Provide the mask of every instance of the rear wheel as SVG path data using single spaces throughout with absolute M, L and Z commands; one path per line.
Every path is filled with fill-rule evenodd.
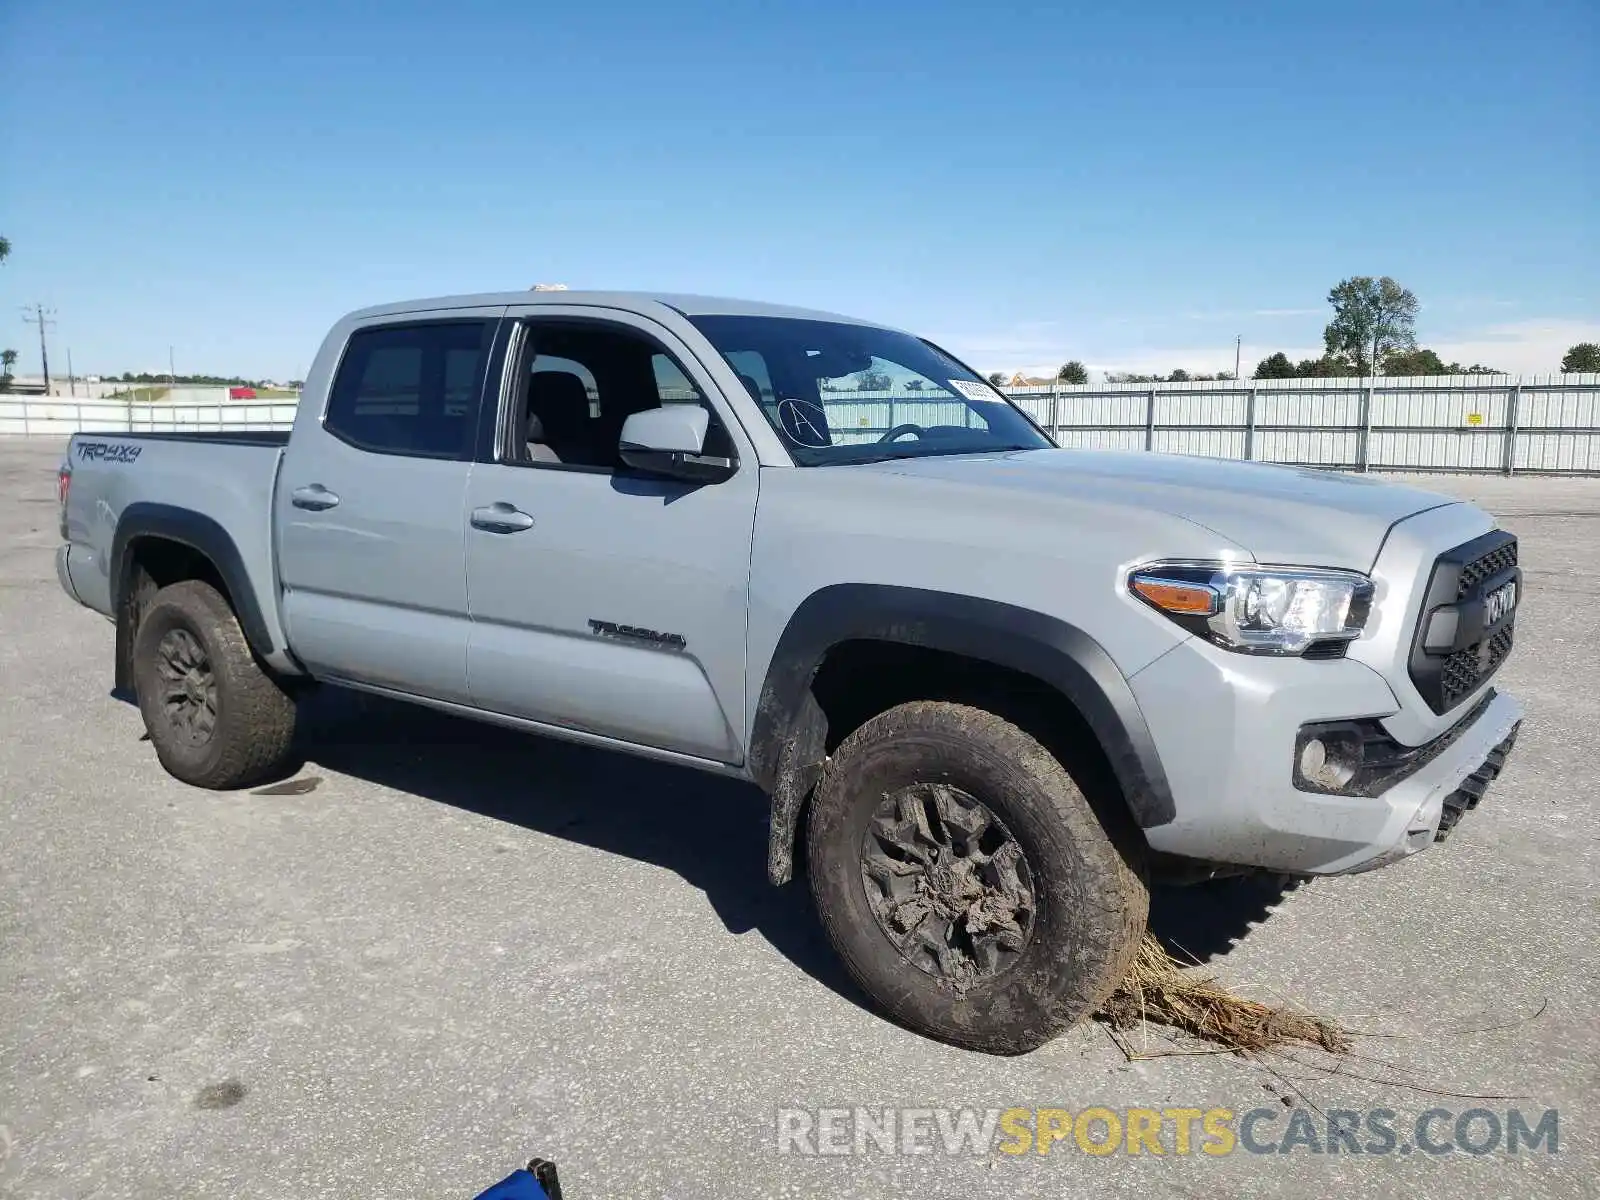
M 1032 1050 L 1093 1012 L 1122 980 L 1144 932 L 1149 899 L 1141 878 L 1112 842 L 1085 797 L 1062 765 L 1025 731 L 989 712 L 953 703 L 917 702 L 896 707 L 867 721 L 837 748 L 815 790 L 808 830 L 810 876 L 821 920 L 851 975 L 895 1020 L 929 1036 L 972 1049 L 1011 1055 Z
M 227 601 L 210 584 L 190 579 L 162 589 L 149 599 L 134 641 L 133 670 L 139 705 L 151 742 L 164 769 L 185 783 L 212 789 L 240 788 L 280 773 L 288 763 L 295 727 L 296 703 L 257 662 Z

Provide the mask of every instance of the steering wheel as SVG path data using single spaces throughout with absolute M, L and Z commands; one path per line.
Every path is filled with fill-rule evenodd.
M 890 429 L 878 439 L 880 443 L 891 443 L 907 433 L 914 434 L 920 439 L 924 437 L 927 431 L 921 426 L 914 423 L 901 423 Z

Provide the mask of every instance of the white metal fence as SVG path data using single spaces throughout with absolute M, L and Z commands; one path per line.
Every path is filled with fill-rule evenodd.
M 1429 377 L 1372 381 L 1299 379 L 1201 383 L 1092 385 L 1007 389 L 1010 396 L 1063 445 L 1160 451 L 1357 470 L 1600 474 L 1600 375 L 1569 375 L 1553 379 Z M 289 428 L 296 408 L 295 401 L 222 401 L 204 404 L 93 401 L 0 396 L 0 435 L 65 436 L 76 431 L 264 430 Z M 873 440 L 898 424 L 959 424 L 971 418 L 965 405 L 903 393 L 838 392 L 823 397 L 838 440 Z
M 1352 470 L 1600 474 L 1600 374 L 1530 380 L 1500 377 L 1251 380 L 1195 383 L 1111 384 L 1005 389 L 1010 397 L 1064 446 L 1157 451 Z M 967 410 L 960 403 L 925 400 L 912 393 L 830 393 L 824 397 L 830 425 L 853 442 L 874 439 L 899 423 L 962 424 Z
M 0 397 L 0 435 L 67 437 L 77 431 L 114 432 L 138 432 L 283 430 L 291 426 L 297 406 L 296 400 L 262 401 L 222 401 L 203 403 L 119 401 L 100 399 L 66 399 L 55 397 Z

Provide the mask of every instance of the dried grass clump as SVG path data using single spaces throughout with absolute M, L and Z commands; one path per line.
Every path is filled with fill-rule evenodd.
M 1097 1014 L 1115 1030 L 1128 1030 L 1143 1021 L 1171 1027 L 1236 1054 L 1251 1055 L 1289 1045 L 1309 1046 L 1342 1056 L 1352 1049 L 1351 1035 L 1331 1021 L 1291 1008 L 1269 1005 L 1235 995 L 1214 979 L 1174 960 L 1155 937 L 1146 933 L 1134 963 L 1124 981 Z

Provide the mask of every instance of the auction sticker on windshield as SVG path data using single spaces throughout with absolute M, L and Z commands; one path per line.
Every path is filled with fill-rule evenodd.
M 991 403 L 1002 402 L 995 390 L 983 383 L 967 380 L 952 379 L 947 381 L 947 386 L 969 400 Z

